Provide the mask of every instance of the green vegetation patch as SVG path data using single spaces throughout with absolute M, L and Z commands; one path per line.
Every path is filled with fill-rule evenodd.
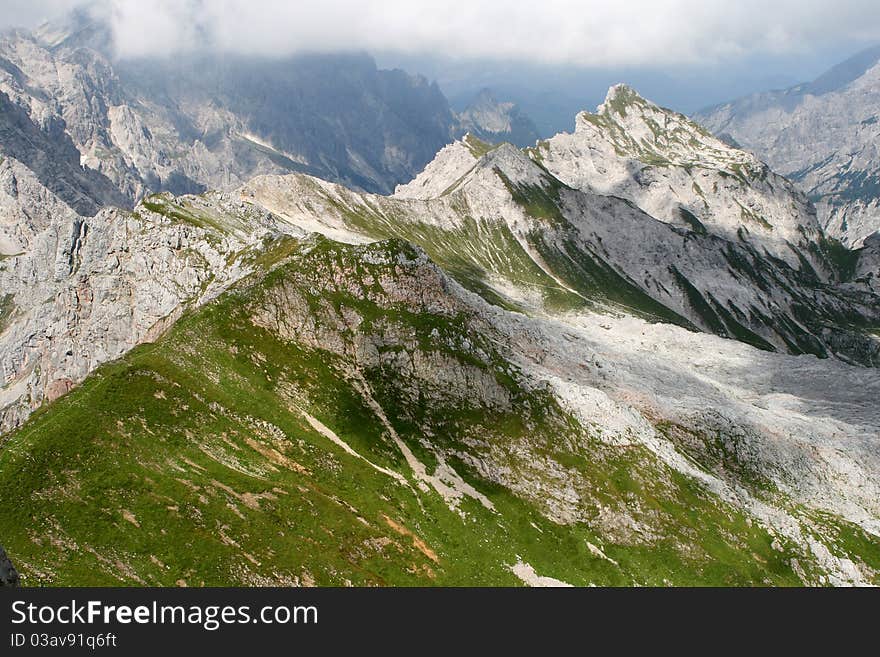
M 706 235 L 708 232 L 704 224 L 698 219 L 696 215 L 686 208 L 680 206 L 679 211 L 679 215 L 689 226 L 692 231 L 700 235 Z M 694 183 L 695 187 L 696 183 Z
M 482 140 L 469 133 L 463 138 L 463 142 L 468 148 L 475 158 L 479 159 L 497 148 L 501 144 L 492 144 Z

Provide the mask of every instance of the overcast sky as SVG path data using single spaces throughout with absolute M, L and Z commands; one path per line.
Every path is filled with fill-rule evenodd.
M 286 54 L 299 51 L 360 50 L 519 60 L 590 67 L 666 67 L 730 61 L 762 55 L 770 56 L 808 54 L 821 49 L 839 49 L 848 43 L 880 42 L 880 0 L 604 0 L 471 0 L 455 3 L 415 0 L 327 0 L 304 2 L 285 0 L 101 0 L 112 7 L 112 20 L 121 56 L 166 53 L 206 46 L 229 51 L 265 54 Z M 0 0 L 0 27 L 29 26 L 78 4 L 77 0 Z

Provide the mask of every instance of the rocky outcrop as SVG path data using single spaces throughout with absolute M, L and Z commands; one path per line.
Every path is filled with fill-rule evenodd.
M 12 249 L 0 259 L 0 287 L 3 291 L 0 330 L 0 428 L 4 432 L 22 421 L 33 409 L 66 393 L 99 365 L 125 353 L 134 346 L 157 335 L 188 307 L 201 303 L 250 271 L 247 259 L 249 249 L 262 246 L 264 237 L 275 232 L 272 216 L 218 194 L 209 195 L 210 201 L 195 199 L 180 205 L 160 196 L 132 211 L 105 208 L 92 217 L 82 217 L 68 209 L 50 217 L 36 213 L 30 217 L 31 207 L 64 209 L 63 204 L 16 164 L 7 169 L 15 177 L 20 196 L 25 190 L 41 190 L 26 206 L 14 205 L 10 223 L 0 224 Z M 199 207 L 210 202 L 210 221 L 204 221 Z M 37 198 L 51 201 L 45 207 L 35 202 Z M 223 215 L 223 206 L 235 215 Z

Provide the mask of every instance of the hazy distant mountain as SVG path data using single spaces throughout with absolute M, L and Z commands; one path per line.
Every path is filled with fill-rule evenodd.
M 814 81 L 779 91 L 760 93 L 704 110 L 696 115 L 696 119 L 718 134 L 727 133 L 803 187 L 817 204 L 821 221 L 829 233 L 854 246 L 861 245 L 865 237 L 880 229 L 880 46 L 865 51 L 834 67 Z
M 517 105 L 511 102 L 499 102 L 491 90 L 483 88 L 463 112 L 458 114 L 460 129 L 490 143 L 508 142 L 521 147 L 533 145 L 540 137 L 538 130 L 530 118 L 523 113 Z
M 85 218 L 14 156 L 0 163 L 0 227 L 18 244 L 0 259 L 0 495 L 0 535 L 25 584 L 458 585 L 877 584 L 880 523 L 877 395 L 880 390 L 880 303 L 861 258 L 826 238 L 806 197 L 752 155 L 727 146 L 693 123 L 618 84 L 595 113 L 579 113 L 574 130 L 525 149 L 485 143 L 470 135 L 443 148 L 414 180 L 381 197 L 300 173 L 258 176 L 234 191 L 148 196 L 132 210 L 105 208 Z
M 13 32 L 0 37 L 0 132 L 4 137 L 0 151 L 30 162 L 31 169 L 46 182 L 67 187 L 60 195 L 68 201 L 78 196 L 78 209 L 92 214 L 100 205 L 127 205 L 149 192 L 197 193 L 208 188 L 230 189 L 258 174 L 304 172 L 364 190 L 387 193 L 413 177 L 445 144 L 469 131 L 483 139 L 527 145 L 540 138 L 533 123 L 512 103 L 498 102 L 487 89 L 460 116 L 453 113 L 437 85 L 399 70 L 380 70 L 368 55 L 305 55 L 280 59 L 213 54 L 114 60 L 112 29 L 99 17 L 78 9 L 61 20 L 43 25 L 32 32 Z M 65 162 L 73 162 L 76 172 L 61 172 Z
M 209 188 L 231 188 L 258 174 L 304 171 L 366 190 L 388 192 L 417 173 L 456 132 L 455 118 L 437 85 L 398 70 L 379 70 L 367 55 L 299 56 L 282 60 L 213 55 L 116 61 L 112 59 L 112 37 L 109 27 L 84 11 L 77 11 L 57 23 L 45 24 L 32 33 L 14 32 L 0 37 L 0 102 L 10 99 L 3 107 L 4 141 L 0 151 L 13 155 L 27 144 L 45 151 L 62 149 L 87 168 L 76 177 L 91 177 L 91 187 L 105 185 L 96 178 L 107 179 L 129 203 L 149 192 L 167 190 L 177 193 L 197 192 Z M 58 176 L 34 164 L 33 170 L 46 179 Z M 48 142 L 41 148 L 28 133 L 43 132 L 36 142 Z M 107 195 L 104 189 L 93 199 L 100 204 Z M 11 134 L 11 123 L 19 125 L 17 137 Z

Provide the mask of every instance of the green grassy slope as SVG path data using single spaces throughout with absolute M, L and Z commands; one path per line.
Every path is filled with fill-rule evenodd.
M 541 574 L 576 584 L 798 584 L 790 562 L 795 555 L 809 571 L 809 560 L 709 493 L 697 483 L 667 469 L 641 447 L 610 447 L 577 423 L 547 393 L 530 389 L 466 311 L 446 299 L 440 288 L 413 295 L 433 272 L 411 245 L 395 241 L 357 248 L 320 240 L 305 246 L 285 239 L 265 262 L 281 262 L 270 273 L 256 275 L 209 305 L 184 317 L 162 338 L 104 366 L 73 392 L 39 411 L 0 444 L 0 538 L 29 585 L 230 585 L 234 584 L 421 585 L 520 584 L 509 567 L 521 559 Z M 419 481 L 394 438 L 396 434 L 432 475 L 445 461 L 494 506 L 494 511 L 467 495 L 451 506 L 434 488 Z M 548 507 L 555 472 L 562 471 L 581 497 L 575 517 L 564 523 Z M 532 486 L 514 492 L 488 473 L 503 469 Z M 350 446 L 344 450 L 316 428 L 311 415 Z M 631 524 L 615 531 L 605 516 L 611 511 Z M 457 387 L 454 377 L 463 371 L 471 378 Z M 428 363 L 429 371 L 406 363 Z

